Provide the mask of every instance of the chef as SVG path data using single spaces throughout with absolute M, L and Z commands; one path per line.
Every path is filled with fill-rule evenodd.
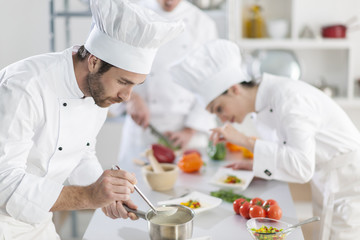
M 246 169 L 254 171 L 255 176 L 262 178 L 301 183 L 311 182 L 314 214 L 321 217 L 321 225 L 320 236 L 313 239 L 357 239 L 360 233 L 360 133 L 343 110 L 330 98 L 319 90 L 304 82 L 268 74 L 264 74 L 259 83 L 247 82 L 241 69 L 241 56 L 237 45 L 227 40 L 215 40 L 203 46 L 189 55 L 181 62 L 174 66 L 172 70 L 175 81 L 186 88 L 197 93 L 202 100 L 208 111 L 218 116 L 223 122 L 227 122 L 224 126 L 214 129 L 211 138 L 215 144 L 219 141 L 228 141 L 246 147 L 255 153 L 253 161 L 240 161 L 230 166 L 236 169 Z M 230 123 L 234 122 L 241 123 L 246 115 L 250 113 L 254 114 L 260 138 L 254 139 L 236 130 Z
M 158 130 L 166 135 L 172 142 L 174 146 L 199 148 L 206 146 L 210 133 L 209 129 L 216 126 L 215 118 L 199 106 L 194 94 L 171 81 L 171 77 L 169 69 L 170 66 L 196 47 L 210 40 L 217 38 L 217 30 L 214 21 L 199 9 L 187 1 L 183 0 L 143 0 L 138 3 L 151 9 L 165 18 L 173 21 L 181 19 L 184 21 L 186 27 L 184 32 L 179 36 L 161 47 L 156 56 L 150 73 L 147 77 L 147 81 L 136 89 L 130 100 L 126 105 L 127 109 L 127 115 L 123 126 L 122 137 L 120 148 L 119 161 L 128 160 L 128 149 L 137 149 L 137 151 L 143 151 L 152 143 L 157 142 L 157 138 L 151 134 L 147 127 L 150 123 Z M 112 113 L 119 114 L 114 104 L 114 108 L 110 108 Z
M 128 99 L 134 86 L 143 83 L 150 69 L 158 47 L 177 35 L 183 30 L 183 24 L 179 22 L 169 22 L 150 11 L 124 0 L 92 0 L 91 9 L 96 25 L 92 30 L 84 46 L 70 48 L 62 52 L 45 54 L 28 58 L 13 64 L 0 71 L 0 230 L 0 239 L 60 239 L 52 222 L 52 212 L 63 210 L 92 209 L 101 208 L 109 217 L 136 218 L 123 208 L 122 203 L 126 203 L 130 208 L 136 208 L 129 195 L 133 190 L 136 179 L 133 174 L 120 170 L 107 170 L 103 171 L 95 155 L 96 136 L 104 122 L 107 115 L 107 107 L 116 102 L 121 102 Z M 63 186 L 65 179 L 69 182 L 69 186 Z

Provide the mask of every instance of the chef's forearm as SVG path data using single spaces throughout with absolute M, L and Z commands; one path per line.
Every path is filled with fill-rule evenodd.
M 64 186 L 57 200 L 50 210 L 51 212 L 69 210 L 94 209 L 96 208 L 91 202 L 91 190 L 90 186 Z

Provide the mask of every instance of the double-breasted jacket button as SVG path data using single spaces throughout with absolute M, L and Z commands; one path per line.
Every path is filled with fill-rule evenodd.
M 286 143 L 286 141 L 283 141 L 284 146 Z
M 64 149 L 61 147 L 59 147 L 58 150 L 61 151 Z
M 67 105 L 67 103 L 63 103 L 63 106 L 66 107 Z
M 90 144 L 91 143 L 87 142 L 86 146 L 90 146 Z
M 273 109 L 272 108 L 268 111 L 273 112 Z

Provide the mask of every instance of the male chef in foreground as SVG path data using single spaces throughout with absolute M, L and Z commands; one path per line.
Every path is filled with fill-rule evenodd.
M 13 64 L 0 71 L 0 239 L 32 239 L 43 240 L 60 239 L 52 222 L 52 212 L 56 211 L 103 208 L 106 215 L 113 218 L 137 218 L 123 209 L 122 202 L 132 208 L 137 208 L 129 198 L 136 180 L 134 175 L 122 170 L 102 170 L 95 154 L 96 137 L 106 118 L 108 105 L 128 100 L 134 86 L 143 83 L 150 69 L 158 47 L 178 35 L 183 29 L 182 22 L 168 22 L 157 15 L 125 0 L 93 0 L 90 4 L 95 24 L 84 46 L 70 48 L 62 52 L 52 53 L 31 57 Z M 69 182 L 69 186 L 63 186 L 65 179 Z

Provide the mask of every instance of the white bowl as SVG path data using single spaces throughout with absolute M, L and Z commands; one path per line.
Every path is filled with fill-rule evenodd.
M 273 20 L 269 20 L 267 23 L 267 30 L 269 37 L 276 39 L 280 39 L 285 38 L 288 36 L 289 29 L 289 25 L 287 20 L 285 19 L 275 19 Z

